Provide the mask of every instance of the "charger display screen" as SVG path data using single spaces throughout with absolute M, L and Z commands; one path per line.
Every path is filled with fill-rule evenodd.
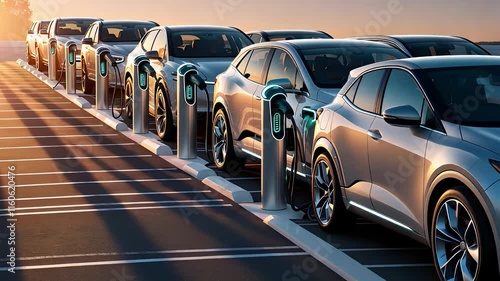
M 147 78 L 146 73 L 142 72 L 140 72 L 139 77 L 139 85 L 142 89 L 146 89 L 147 85 Z
M 106 61 L 101 61 L 100 66 L 100 71 L 102 76 L 106 76 L 107 71 L 106 67 L 107 69 Z
M 193 85 L 186 85 L 185 93 L 186 97 L 186 102 L 190 105 L 194 105 L 195 103 L 195 98 L 194 89 Z

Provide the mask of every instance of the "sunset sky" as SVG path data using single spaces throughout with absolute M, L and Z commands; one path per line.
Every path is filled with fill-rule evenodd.
M 499 17 L 500 9 L 500 1 L 496 0 L 338 0 L 200 0 L 193 1 L 183 0 L 151 0 L 147 1 L 113 0 L 31 0 L 33 12 L 33 20 L 46 19 L 61 16 L 94 16 L 106 19 L 138 19 L 153 20 L 162 25 L 195 24 L 228 25 L 238 27 L 245 31 L 260 29 L 317 29 L 326 31 L 337 38 L 365 34 L 439 34 L 463 36 L 475 41 L 500 41 Z

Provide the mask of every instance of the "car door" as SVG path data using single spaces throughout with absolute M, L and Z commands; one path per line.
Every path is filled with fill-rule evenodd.
M 167 37 L 165 29 L 160 29 L 158 32 L 150 50 L 157 51 L 162 60 L 151 60 L 150 63 L 156 72 L 157 76 L 160 77 L 162 76 L 165 77 L 164 68 L 165 64 L 163 59 L 165 59 L 167 54 L 166 51 Z M 156 78 L 149 76 L 149 91 L 150 105 L 154 111 L 155 95 L 155 90 Z M 175 112 L 176 108 L 176 104 L 170 104 L 171 107 Z M 170 98 L 168 102 L 172 103 L 173 102 Z
M 92 39 L 94 43 L 92 44 L 93 45 L 88 45 L 82 44 L 82 53 L 84 57 L 86 72 L 90 79 L 96 80 L 95 79 L 96 75 L 95 74 L 95 42 L 94 42 L 95 36 L 94 37 L 97 27 L 98 29 L 98 24 L 94 24 L 90 26 L 85 35 L 84 38 L 92 38 Z
M 354 204 L 356 203 L 372 210 L 373 208 L 370 198 L 371 183 L 372 179 L 368 158 L 368 132 L 375 118 L 375 112 L 378 94 L 380 90 L 382 82 L 386 72 L 385 70 L 374 70 L 363 75 L 355 82 L 344 96 L 346 105 L 338 109 L 334 115 L 332 121 L 332 128 L 330 138 L 336 149 L 338 159 L 341 165 L 340 169 L 343 174 L 345 193 L 348 200 Z
M 419 233 L 424 233 L 420 225 L 423 225 L 423 184 L 425 153 L 429 136 L 431 131 L 421 127 L 395 126 L 388 123 L 379 115 L 370 126 L 368 142 L 368 152 L 372 181 L 371 199 L 376 211 L 406 226 Z M 389 75 L 381 101 L 381 113 L 390 108 L 407 105 L 411 106 L 422 116 L 423 108 L 429 108 L 418 84 L 410 73 L 401 69 L 392 69 Z
M 47 28 L 47 31 L 49 34 L 40 34 L 40 42 L 39 51 L 42 59 L 41 63 L 47 63 L 48 61 L 48 40 L 50 35 L 50 31 L 53 25 L 55 25 L 56 20 L 52 20 Z
M 40 25 L 40 22 L 36 22 L 31 26 L 30 30 L 33 31 L 33 34 L 28 34 L 27 39 L 27 43 L 29 55 L 34 55 L 35 47 L 35 40 L 38 33 L 38 31 L 37 30 Z

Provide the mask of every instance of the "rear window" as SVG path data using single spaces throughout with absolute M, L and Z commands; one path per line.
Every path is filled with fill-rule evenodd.
M 76 20 L 60 20 L 57 22 L 56 31 L 56 35 L 63 35 L 61 36 L 70 35 L 84 35 L 91 24 L 97 20 L 93 19 L 83 19 L 79 20 L 75 19 Z
M 108 42 L 139 42 L 149 29 L 158 26 L 153 23 L 118 23 L 116 24 L 105 24 L 101 29 L 101 33 L 100 35 L 101 41 Z
M 246 35 L 238 32 L 230 31 L 178 31 L 171 34 L 170 44 L 171 52 L 174 57 L 183 58 L 224 57 L 236 57 L 243 48 L 252 44 Z
M 342 88 L 347 81 L 350 71 L 359 67 L 378 62 L 389 60 L 407 58 L 405 54 L 398 50 L 392 47 L 352 46 L 347 46 L 343 47 L 336 47 L 301 50 L 302 57 L 309 72 L 316 85 L 322 88 Z

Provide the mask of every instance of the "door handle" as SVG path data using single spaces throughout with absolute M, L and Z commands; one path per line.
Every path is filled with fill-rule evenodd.
M 374 140 L 380 140 L 382 137 L 381 133 L 379 132 L 381 131 L 375 130 L 368 130 L 367 135 L 371 137 Z

